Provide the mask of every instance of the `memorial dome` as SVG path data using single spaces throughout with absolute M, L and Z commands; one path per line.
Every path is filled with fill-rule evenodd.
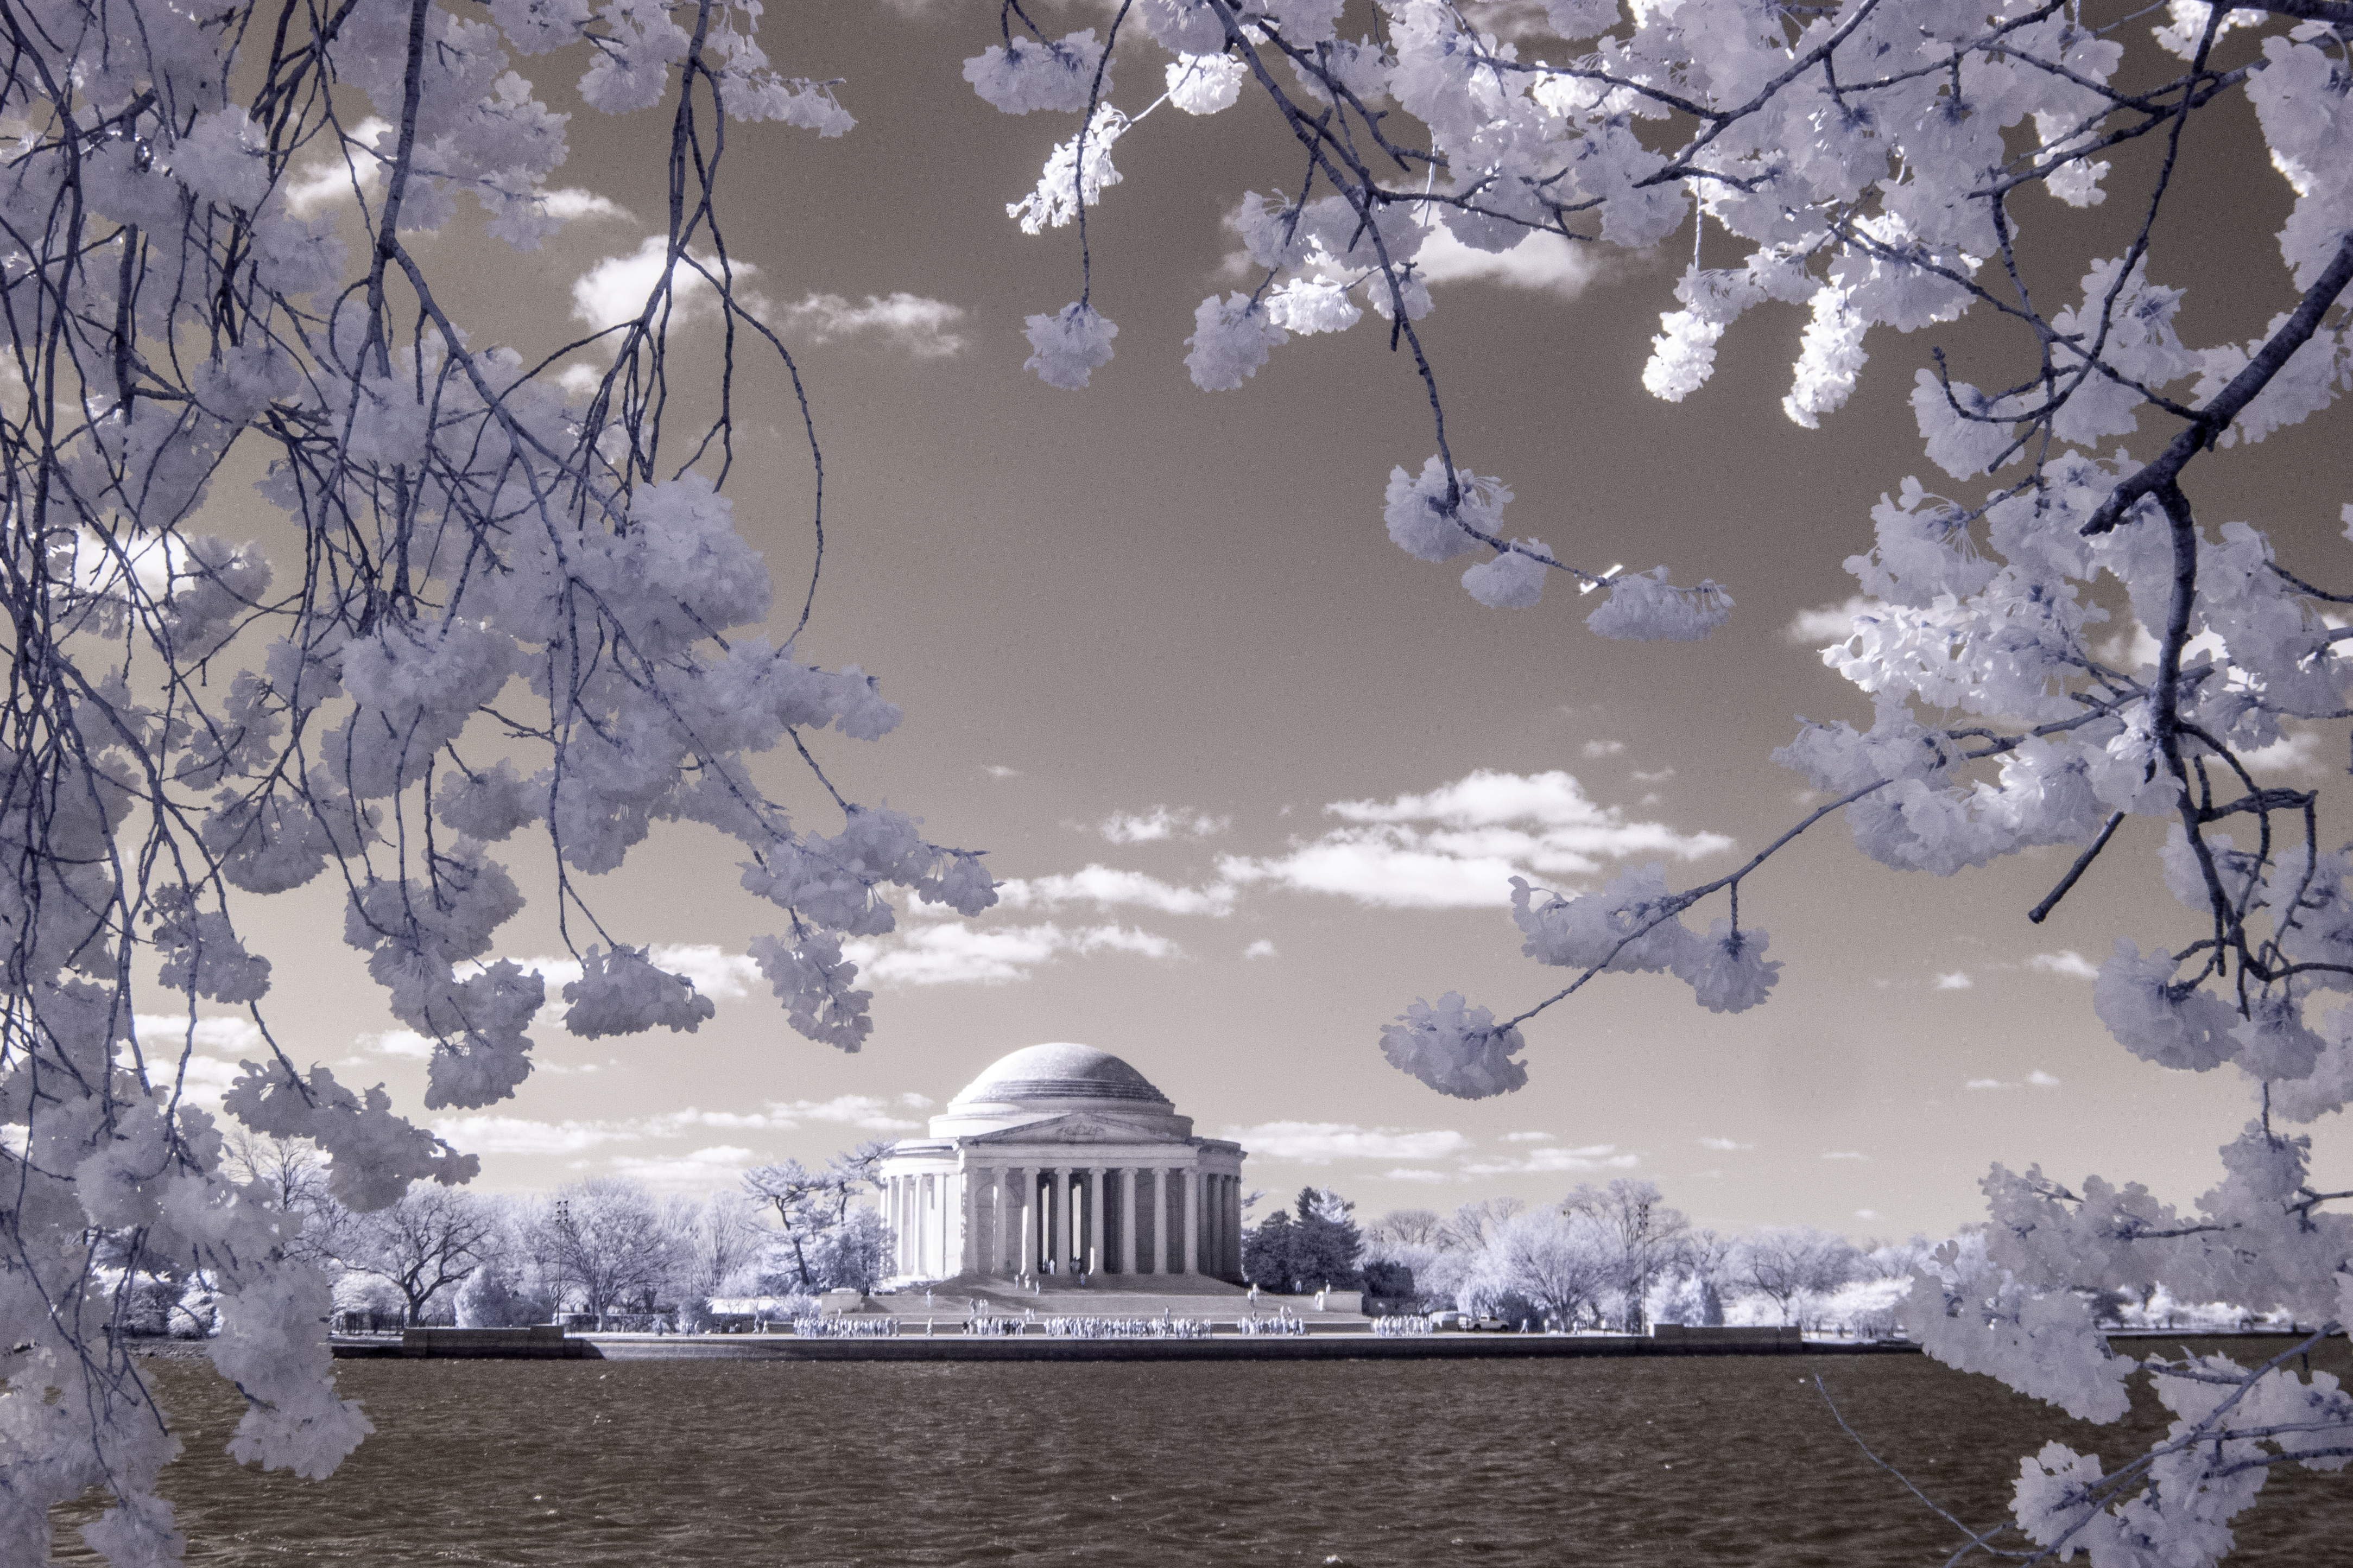
M 1063 1042 L 1026 1047 L 997 1059 L 965 1086 L 931 1122 L 934 1137 L 948 1137 L 1006 1130 L 1052 1119 L 1077 1116 L 1113 1122 L 1148 1136 L 1182 1139 L 1191 1136 L 1190 1120 L 1176 1115 L 1172 1101 L 1133 1067 L 1113 1054 L 1084 1045 Z
M 951 1100 L 952 1106 L 983 1102 L 1021 1104 L 1038 1101 L 1038 1109 L 1066 1110 L 1071 1101 L 1104 1101 L 1173 1110 L 1172 1102 L 1129 1064 L 1106 1051 L 1074 1043 L 1050 1043 L 1028 1047 L 1007 1055 L 986 1069 Z

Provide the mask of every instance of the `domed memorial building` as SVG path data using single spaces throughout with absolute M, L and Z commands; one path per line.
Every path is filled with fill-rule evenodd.
M 1030 1046 L 1000 1058 L 967 1085 L 930 1124 L 930 1136 L 899 1142 L 881 1168 L 882 1212 L 894 1237 L 896 1278 L 911 1281 L 956 1278 L 1071 1282 L 1081 1275 L 1118 1277 L 1130 1289 L 1153 1289 L 1149 1277 L 1186 1276 L 1234 1282 L 1240 1280 L 1240 1145 L 1193 1136 L 1191 1121 L 1133 1067 L 1107 1052 L 1073 1043 Z

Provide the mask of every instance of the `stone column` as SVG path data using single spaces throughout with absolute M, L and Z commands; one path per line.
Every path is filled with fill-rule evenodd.
M 893 1178 L 892 1185 L 892 1225 L 893 1232 L 896 1272 L 902 1276 L 913 1273 L 909 1249 L 912 1238 L 906 1221 L 906 1194 L 907 1178 L 902 1175 Z
M 1211 1173 L 1205 1181 L 1205 1217 L 1208 1226 L 1205 1247 L 1205 1272 L 1221 1279 L 1224 1274 L 1224 1177 Z
M 998 1236 L 997 1273 L 1008 1278 L 1018 1275 L 1022 1266 L 1019 1254 L 1021 1205 L 1018 1200 L 1019 1189 L 1017 1178 L 1020 1168 L 1002 1165 L 997 1172 L 997 1225 Z
M 1103 1205 L 1103 1185 L 1105 1172 L 1104 1167 L 1089 1167 L 1087 1171 L 1087 1258 L 1084 1261 L 1091 1270 L 1102 1268 L 1105 1233 Z
M 1054 1258 L 1054 1226 L 1058 1209 L 1055 1178 L 1057 1173 L 1053 1167 L 1041 1167 L 1039 1174 L 1037 1261 L 1036 1271 L 1043 1274 L 1046 1264 Z
M 1224 1179 L 1221 1175 L 1212 1175 L 1208 1179 L 1204 1215 L 1209 1225 L 1208 1247 L 1207 1272 L 1222 1279 L 1225 1273 Z
M 1241 1274 L 1241 1246 L 1242 1235 L 1241 1192 L 1239 1174 L 1229 1179 L 1229 1209 L 1230 1230 L 1229 1278 L 1239 1280 Z
M 1201 1219 L 1200 1201 L 1201 1183 L 1198 1166 L 1187 1167 L 1184 1173 L 1183 1188 L 1185 1210 L 1183 1270 L 1187 1275 L 1199 1273 Z
M 1163 1275 L 1167 1272 L 1166 1184 L 1165 1169 L 1157 1166 L 1148 1167 L 1153 1200 L 1153 1241 L 1150 1273 Z
M 1239 1279 L 1240 1230 L 1238 1206 L 1240 1194 L 1239 1175 L 1230 1175 L 1225 1178 L 1224 1188 L 1225 1201 L 1222 1211 L 1225 1216 L 1225 1277 L 1230 1280 Z
M 1056 1166 L 1047 1168 L 1047 1192 L 1040 1216 L 1044 1238 L 1043 1258 L 1053 1264 L 1058 1278 L 1066 1272 L 1063 1257 L 1067 1226 L 1067 1174 L 1065 1167 Z
M 1137 1272 L 1136 1226 L 1139 1209 L 1137 1184 L 1138 1172 L 1134 1168 L 1126 1168 L 1120 1174 L 1122 1210 L 1121 1269 L 1123 1274 L 1132 1276 Z
M 905 1240 L 905 1272 L 912 1276 L 920 1270 L 920 1236 L 917 1200 L 917 1178 L 913 1175 L 902 1177 L 901 1187 L 902 1231 Z

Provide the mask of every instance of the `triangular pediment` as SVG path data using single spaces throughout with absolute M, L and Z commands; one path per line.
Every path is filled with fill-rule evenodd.
M 1114 1118 L 1090 1112 L 1045 1117 L 1013 1127 L 959 1139 L 964 1145 L 1127 1143 L 1182 1143 L 1187 1141 Z

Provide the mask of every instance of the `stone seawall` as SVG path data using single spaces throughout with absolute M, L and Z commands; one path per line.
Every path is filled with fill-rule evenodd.
M 450 1337 L 464 1331 L 411 1331 L 432 1335 L 427 1345 L 336 1345 L 337 1356 L 364 1358 L 571 1356 L 612 1360 L 781 1360 L 808 1362 L 982 1362 L 1403 1360 L 1792 1354 L 1917 1354 L 1918 1346 L 1901 1342 L 1800 1341 L 1791 1338 L 1688 1342 L 1612 1335 L 1556 1335 L 1451 1331 L 1412 1337 L 1324 1332 L 1298 1337 L 1224 1333 L 1203 1339 L 1084 1339 L 1058 1336 L 969 1337 L 953 1330 L 936 1333 L 849 1339 L 803 1338 L 786 1334 L 663 1335 L 607 1334 L 569 1336 L 553 1352 L 537 1341 L 512 1351 Z
M 559 1324 L 527 1327 L 476 1329 L 439 1328 L 410 1328 L 403 1331 L 397 1342 L 385 1339 L 334 1342 L 333 1355 L 344 1359 L 593 1359 L 598 1354 L 592 1342 L 583 1337 L 567 1335 Z

